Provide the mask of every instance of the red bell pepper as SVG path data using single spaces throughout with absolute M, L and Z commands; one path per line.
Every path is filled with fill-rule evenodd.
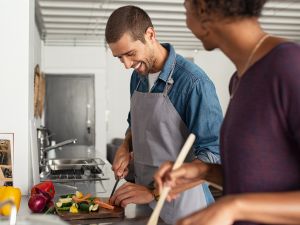
M 32 187 L 31 192 L 31 196 L 34 196 L 32 195 L 37 194 L 41 192 L 43 193 L 47 193 L 51 198 L 52 200 L 55 194 L 55 189 L 53 184 L 52 181 L 45 181 L 43 182 L 42 182 Z

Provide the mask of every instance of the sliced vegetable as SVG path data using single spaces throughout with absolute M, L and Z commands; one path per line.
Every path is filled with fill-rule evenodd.
M 72 202 L 72 198 L 60 198 L 58 201 L 62 203 L 67 203 Z
M 78 209 L 81 211 L 85 212 L 89 212 L 89 209 L 90 205 L 86 203 L 79 203 L 78 205 Z
M 95 205 L 90 205 L 89 210 L 91 212 L 93 212 L 98 211 L 99 207 L 99 205 L 97 204 L 93 204 Z
M 60 198 L 71 198 L 75 195 L 73 194 L 68 194 L 64 195 L 61 195 Z
M 76 197 L 80 199 L 81 198 L 83 197 L 83 193 L 79 191 L 76 191 L 75 194 Z
M 59 211 L 69 211 L 71 207 L 59 207 L 61 208 L 55 208 Z
M 77 203 L 83 202 L 87 202 L 90 200 L 88 200 L 92 195 L 89 193 L 87 194 L 81 198 L 78 198 L 75 196 L 72 197 L 72 200 Z
M 78 209 L 75 204 L 74 204 L 70 207 L 69 212 L 74 213 L 78 213 Z
M 94 201 L 94 203 L 99 205 L 100 207 L 112 210 L 115 208 L 114 206 L 104 202 L 97 198 L 95 199 L 94 199 L 93 203 Z
M 59 200 L 56 204 L 56 207 L 60 208 L 61 207 L 68 207 L 72 206 L 72 201 L 70 202 L 64 203 L 60 201 Z

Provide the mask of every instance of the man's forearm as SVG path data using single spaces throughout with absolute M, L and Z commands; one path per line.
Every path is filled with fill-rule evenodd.
M 124 139 L 123 143 L 124 147 L 130 151 L 132 151 L 132 134 L 130 128 L 129 128 L 126 133 L 125 139 Z

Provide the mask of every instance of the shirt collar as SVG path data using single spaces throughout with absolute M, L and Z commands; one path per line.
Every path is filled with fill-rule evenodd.
M 176 54 L 174 49 L 172 45 L 168 43 L 165 43 L 161 45 L 169 52 L 168 57 L 162 69 L 158 79 L 160 79 L 164 81 L 165 82 L 167 82 L 169 76 L 172 70 L 173 66 L 174 63 L 176 58 Z
M 164 65 L 158 78 L 159 79 L 165 82 L 167 82 L 169 76 L 173 67 L 174 62 L 176 58 L 176 53 L 172 45 L 168 43 L 162 43 L 164 44 L 160 44 L 168 51 L 168 57 Z M 141 79 L 141 83 L 142 81 L 143 83 L 147 81 L 147 78 L 148 77 L 139 75 Z

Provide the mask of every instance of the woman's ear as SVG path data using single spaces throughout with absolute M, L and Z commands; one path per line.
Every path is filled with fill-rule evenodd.
M 156 41 L 156 33 L 153 27 L 148 27 L 146 30 L 145 35 L 145 39 L 149 40 L 150 41 Z

